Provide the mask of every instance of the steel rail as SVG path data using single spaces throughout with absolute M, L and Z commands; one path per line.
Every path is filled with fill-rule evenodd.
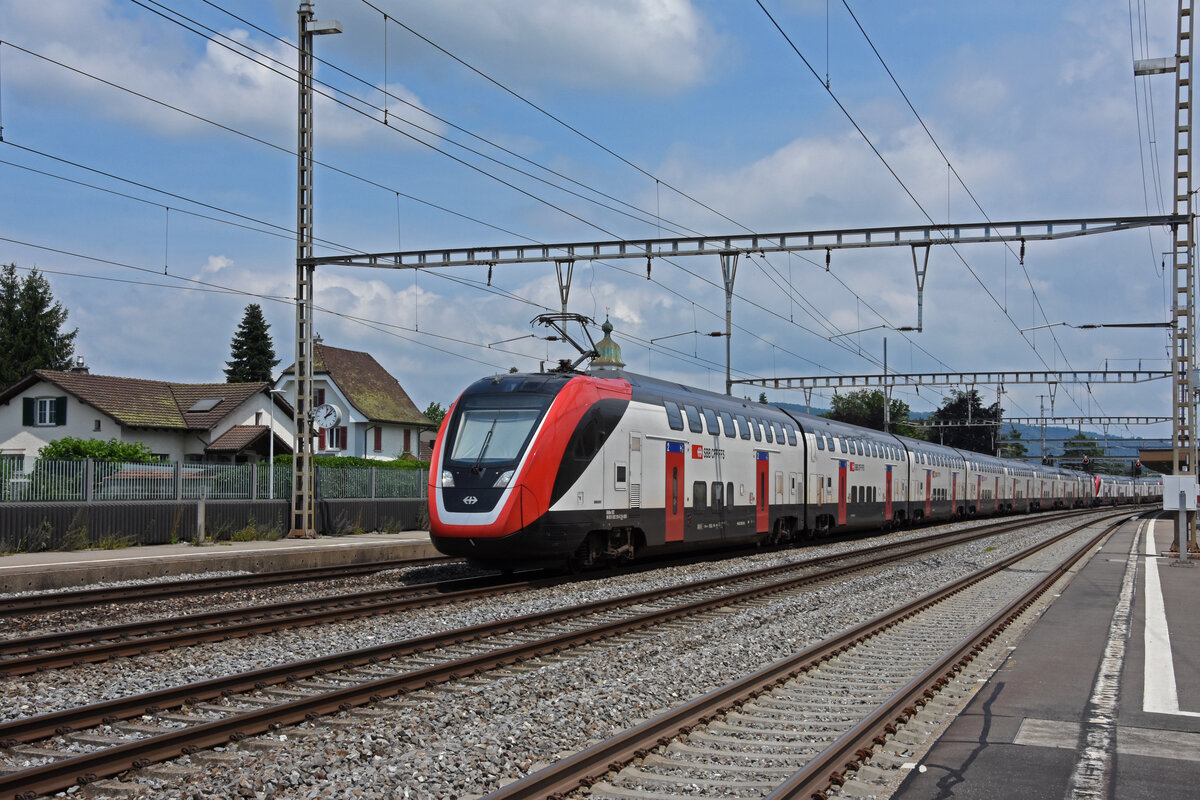
M 962 542 L 941 542 L 819 573 L 790 578 L 774 584 L 752 587 L 526 643 L 472 655 L 442 664 L 383 678 L 173 731 L 0 777 L 0 798 L 31 798 L 185 754 L 316 717 L 532 659 L 689 616 L 907 558 Z M 345 668 L 381 661 L 404 648 L 413 653 L 479 638 L 479 629 L 489 629 L 488 635 L 581 616 L 625 605 L 635 605 L 655 596 L 680 592 L 682 587 L 671 587 L 551 612 L 544 612 L 426 637 L 233 676 L 6 723 L 0 726 L 0 745 L 26 741 L 173 707 Z M 729 582 L 728 576 L 701 583 Z M 682 591 L 694 591 L 689 584 Z
M 591 786 L 605 774 L 617 771 L 633 759 L 644 757 L 656 747 L 668 745 L 673 739 L 713 720 L 718 715 L 783 685 L 795 677 L 852 648 L 874 634 L 922 611 L 968 586 L 1002 570 L 1098 522 L 1085 523 L 1023 551 L 853 628 L 662 714 L 486 795 L 482 800 L 523 800 L 563 796 L 582 787 Z M 1124 520 L 1114 523 L 1083 550 L 1121 524 Z M 842 764 L 840 755 L 833 763 Z
M 399 598 L 394 588 L 267 605 L 251 609 L 232 609 L 169 619 L 154 620 L 0 641 L 0 669 L 0 676 L 14 676 L 166 650 L 178 647 L 243 637 L 280 630 L 446 604 L 558 585 L 562 579 L 545 578 L 497 584 L 494 578 L 483 577 L 407 587 Z M 784 565 L 743 573 L 739 579 L 749 579 L 798 568 L 794 565 Z M 996 522 L 994 535 L 1022 526 L 1022 522 Z M 960 530 L 911 541 L 933 541 L 964 535 Z M 839 559 L 840 555 L 797 562 L 813 566 Z M 909 543 L 896 543 L 885 547 L 908 547 Z
M 394 569 L 440 563 L 457 563 L 463 560 L 444 557 L 402 559 L 319 568 L 304 568 L 239 575 L 203 578 L 30 595 L 13 596 L 0 599 L 0 618 L 76 608 L 90 608 L 102 603 L 145 601 L 183 595 L 254 589 L 278 584 L 338 579 Z

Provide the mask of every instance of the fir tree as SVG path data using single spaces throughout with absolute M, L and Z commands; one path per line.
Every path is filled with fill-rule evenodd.
M 64 332 L 62 328 L 69 314 L 53 297 L 49 283 L 35 268 L 22 280 L 17 277 L 15 264 L 9 264 L 0 271 L 0 387 L 8 387 L 35 369 L 65 370 L 70 367 L 77 330 Z
M 243 318 L 232 340 L 231 347 L 231 360 L 227 362 L 225 373 L 228 383 L 259 382 L 271 382 L 273 375 L 272 370 L 279 362 L 275 355 L 268 325 L 263 316 L 261 307 L 257 304 L 250 304 L 246 308 Z

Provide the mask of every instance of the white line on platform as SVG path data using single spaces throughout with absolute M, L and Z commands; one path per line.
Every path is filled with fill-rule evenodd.
M 1143 712 L 1156 713 L 1195 717 L 1200 717 L 1200 712 L 1180 711 L 1173 661 L 1173 657 L 1161 585 L 1154 528 L 1146 538 L 1146 564 L 1145 587 L 1146 603 L 1144 641 L 1144 681 Z M 1174 532 L 1174 520 L 1165 520 L 1171 527 Z
M 1125 657 L 1125 647 L 1136 582 L 1138 540 L 1146 523 L 1142 522 L 1135 535 L 1127 560 L 1121 591 L 1109 628 L 1106 645 L 1085 712 L 1083 731 L 1083 745 L 1079 752 L 1066 795 L 1067 800 L 1086 800 L 1109 797 L 1112 782 L 1112 764 L 1116 749 L 1116 727 L 1117 705 L 1120 693 L 1120 679 Z

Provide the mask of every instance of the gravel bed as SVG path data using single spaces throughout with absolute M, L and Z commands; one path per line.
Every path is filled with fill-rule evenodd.
M 481 794 L 537 768 L 563 752 L 577 750 L 878 613 L 1078 523 L 1078 519 L 1044 522 L 1036 533 L 1002 536 L 894 567 L 739 610 L 693 619 L 694 624 L 662 626 L 638 637 L 590 646 L 542 663 L 536 671 L 514 670 L 487 680 L 465 681 L 449 689 L 411 695 L 400 704 L 384 704 L 394 714 L 373 720 L 358 719 L 352 712 L 335 724 L 310 723 L 267 737 L 282 746 L 266 751 L 245 744 L 222 749 L 229 761 L 202 764 L 193 779 L 156 784 L 153 795 L 165 797 L 464 797 Z M 863 547 L 859 540 L 579 583 L 486 602 L 305 629 L 46 674 L 6 679 L 0 684 L 1 707 L 14 718 L 292 660 L 356 648 L 515 615 Z M 872 541 L 883 542 L 925 535 L 928 531 L 892 533 Z M 200 754 L 176 762 L 200 764 Z

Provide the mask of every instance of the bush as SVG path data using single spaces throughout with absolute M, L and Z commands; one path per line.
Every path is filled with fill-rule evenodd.
M 102 461 L 148 463 L 156 460 L 147 446 L 140 442 L 120 442 L 114 438 L 106 441 L 91 439 L 82 439 L 75 437 L 65 437 L 51 442 L 39 450 L 39 459 L 54 460 L 81 460 L 89 458 Z

